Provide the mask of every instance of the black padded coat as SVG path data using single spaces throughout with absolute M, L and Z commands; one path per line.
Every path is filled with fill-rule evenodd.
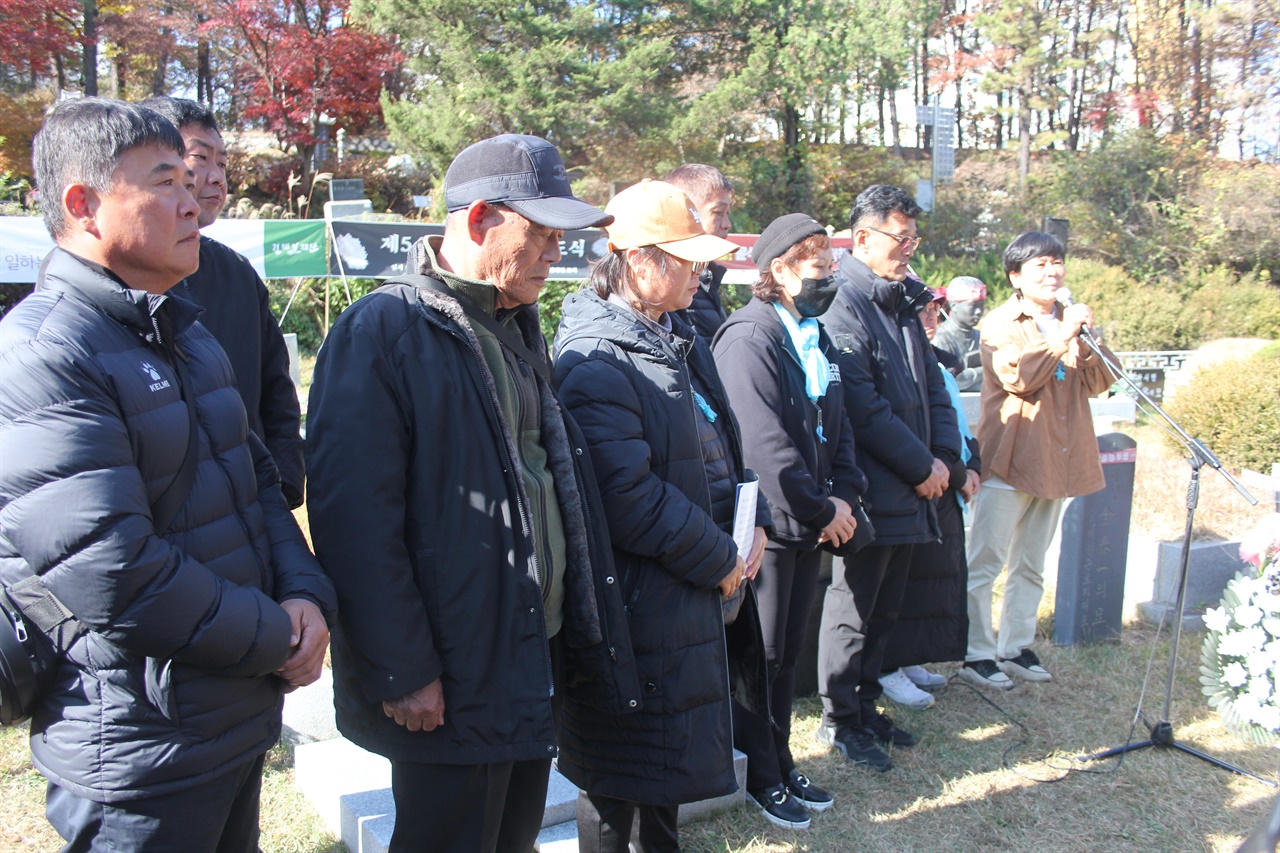
M 0 321 L 0 573 L 9 584 L 34 572 L 88 629 L 67 651 L 53 686 L 30 725 L 33 761 L 44 775 L 80 797 L 104 803 L 160 795 L 204 782 L 267 750 L 282 728 L 280 682 L 273 674 L 289 652 L 290 618 L 276 602 L 306 597 L 334 620 L 334 594 L 283 501 L 274 464 L 262 443 L 249 431 L 230 363 L 216 340 L 195 320 L 200 308 L 182 299 L 132 290 L 104 270 L 56 248 L 35 292 Z M 164 536 L 155 532 L 150 508 L 178 474 L 187 448 L 190 418 L 172 364 L 185 359 L 188 387 L 197 414 L 198 466 L 185 502 Z
M 836 268 L 841 287 L 830 309 L 819 319 L 837 348 L 846 405 L 856 443 L 857 463 L 870 482 L 862 503 L 875 527 L 877 545 L 908 544 L 938 540 L 940 533 L 933 505 L 916 494 L 914 487 L 928 479 L 935 456 L 950 465 L 961 456 L 956 414 L 917 315 L 920 286 L 888 281 L 875 275 L 865 264 L 846 253 Z
M 643 692 L 643 709 L 630 717 L 603 715 L 572 701 L 566 703 L 558 767 L 565 776 L 589 793 L 654 805 L 673 805 L 727 794 L 735 790 L 730 719 L 730 690 L 751 708 L 767 709 L 766 678 L 754 597 L 749 594 L 727 640 L 717 585 L 733 568 L 738 553 L 731 537 L 712 522 L 706 472 L 695 418 L 702 417 L 693 399 L 690 371 L 697 372 L 712 409 L 725 418 L 734 469 L 743 478 L 739 433 L 709 350 L 680 318 L 672 317 L 673 335 L 662 335 L 625 308 L 585 290 L 567 297 L 556 342 L 555 376 L 561 398 L 581 427 L 591 453 L 610 530 Z M 770 528 L 767 501 L 761 500 L 756 525 Z

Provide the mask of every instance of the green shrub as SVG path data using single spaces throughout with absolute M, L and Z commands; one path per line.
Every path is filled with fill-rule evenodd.
M 335 322 L 340 313 L 349 305 L 342 278 L 310 278 L 301 280 L 294 279 L 274 279 L 266 282 L 273 314 L 279 319 L 296 288 L 296 295 L 281 326 L 282 332 L 297 334 L 300 353 L 313 354 L 318 351 L 324 337 L 325 301 L 327 291 L 330 324 Z M 348 278 L 347 283 L 351 293 L 351 301 L 355 301 L 383 283 L 380 279 Z
M 586 283 L 578 280 L 553 280 L 547 282 L 538 299 L 540 324 L 542 333 L 547 342 L 548 348 L 552 346 L 561 317 L 563 302 L 568 295 L 581 289 Z
M 967 256 L 951 256 L 939 254 L 920 254 L 913 258 L 912 267 L 932 289 L 942 289 L 954 278 L 960 276 L 974 276 L 982 280 L 988 287 L 988 308 L 994 307 L 1008 299 L 1011 292 L 1002 265 L 1001 251 L 995 250 Z
M 1183 308 L 1183 322 L 1196 343 L 1223 338 L 1237 337 L 1274 338 L 1280 331 L 1280 289 L 1270 284 L 1265 274 L 1246 273 L 1240 276 L 1224 266 L 1203 271 L 1195 271 L 1184 278 L 1185 287 L 1190 291 Z
M 1202 440 L 1227 466 L 1236 471 L 1246 467 L 1256 470 L 1269 470 L 1272 463 L 1280 461 L 1280 352 L 1273 348 L 1251 358 L 1230 361 L 1200 369 L 1168 405 L 1169 414 L 1181 423 L 1189 434 Z M 1167 437 L 1171 446 L 1181 447 L 1173 437 Z

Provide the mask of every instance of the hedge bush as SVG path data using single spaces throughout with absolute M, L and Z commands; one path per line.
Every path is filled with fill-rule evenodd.
M 1268 472 L 1272 463 L 1280 462 L 1280 348 L 1269 347 L 1250 358 L 1228 361 L 1199 370 L 1170 403 L 1166 409 L 1192 437 L 1199 438 L 1230 468 L 1237 472 L 1244 467 Z M 1167 437 L 1170 446 L 1181 447 L 1173 437 Z

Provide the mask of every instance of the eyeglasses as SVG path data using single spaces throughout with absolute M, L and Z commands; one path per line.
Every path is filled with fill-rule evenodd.
M 710 262 L 704 262 L 694 262 L 692 268 L 692 273 L 695 275 L 699 275 L 708 268 Z
M 888 236 L 897 242 L 900 248 L 904 250 L 914 250 L 920 243 L 922 239 L 918 236 L 902 235 L 886 231 L 869 226 L 863 226 L 870 230 Z

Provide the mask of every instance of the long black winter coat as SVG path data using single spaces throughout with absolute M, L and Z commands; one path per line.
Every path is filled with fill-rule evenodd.
M 394 760 L 450 764 L 475 764 L 551 758 L 555 751 L 551 704 L 552 681 L 541 590 L 537 582 L 526 496 L 512 434 L 501 417 L 494 384 L 469 321 L 454 297 L 394 280 L 363 298 L 342 314 L 319 353 L 310 397 L 308 423 L 309 517 L 318 556 L 337 587 L 343 612 L 332 643 L 338 727 L 351 741 Z M 540 381 L 543 438 L 564 521 L 567 557 L 563 629 L 570 671 L 562 691 L 586 706 L 621 714 L 641 704 L 608 542 L 583 442 L 546 383 Z M 431 732 L 411 732 L 383 714 L 381 702 L 419 689 L 441 678 L 445 723 Z M 511 321 L 529 348 L 545 353 L 534 306 L 526 306 Z
M 834 517 L 835 509 L 828 498 L 834 496 L 853 505 L 866 486 L 866 479 L 856 465 L 853 434 L 846 414 L 838 364 L 838 354 L 826 332 L 820 332 L 820 348 L 833 366 L 828 392 L 815 403 L 807 396 L 805 374 L 796 350 L 773 305 L 754 298 L 731 316 L 715 338 L 714 351 L 717 367 L 744 435 L 745 462 L 758 476 L 772 507 L 776 542 L 808 550 L 817 547 L 820 532 Z M 816 433 L 821 425 L 826 441 L 822 443 Z
M 905 665 L 964 660 L 968 639 L 966 542 L 960 491 L 967 481 L 967 469 L 982 473 L 977 440 L 972 438 L 967 441 L 971 456 L 967 463 L 958 459 L 950 467 L 950 478 L 947 491 L 935 503 L 942 541 L 917 545 L 913 551 L 904 601 L 886 649 L 884 669 L 889 670 Z M 952 354 L 933 346 L 933 351 L 943 369 L 959 363 Z
M 916 299 L 923 293 L 919 285 L 883 280 L 850 254 L 843 255 L 836 270 L 842 286 L 832 306 L 820 319 L 838 350 L 846 406 L 855 438 L 858 464 L 870 482 L 863 504 L 876 529 L 875 545 L 918 543 L 937 540 L 939 534 L 934 507 L 915 493 L 915 486 L 928 479 L 935 456 L 949 465 L 960 456 L 960 442 L 955 412 L 918 318 Z
M 284 503 L 274 466 L 263 444 L 249 431 L 228 358 L 210 333 L 194 320 L 200 309 L 186 300 L 129 289 L 103 270 L 56 248 L 36 292 L 0 321 L 0 575 L 9 584 L 33 573 L 89 628 L 67 651 L 52 689 L 37 711 L 30 728 L 33 759 L 42 773 L 77 796 L 103 803 L 160 795 L 202 783 L 265 751 L 280 734 L 281 683 L 272 674 L 289 654 L 290 618 L 276 602 L 309 598 L 333 621 L 334 594 Z M 155 533 L 151 507 L 178 474 L 187 448 L 190 419 L 172 364 L 183 357 L 197 417 L 198 465 L 185 502 L 164 536 Z
M 621 717 L 601 714 L 571 701 L 566 704 L 558 768 L 586 792 L 647 804 L 670 805 L 723 795 L 735 791 L 730 718 L 730 673 L 718 584 L 732 570 L 738 553 L 731 537 L 712 522 L 706 474 L 695 418 L 702 417 L 693 400 L 690 371 L 695 371 L 711 394 L 707 402 L 726 421 L 735 457 L 741 442 L 710 352 L 679 317 L 673 317 L 674 343 L 647 326 L 629 310 L 584 291 L 567 297 L 556 342 L 555 376 L 562 399 L 582 429 L 590 449 L 613 542 L 645 704 L 639 714 Z M 766 708 L 763 650 L 756 648 L 734 676 L 741 700 L 750 707 Z M 730 631 L 759 630 L 756 612 L 745 607 Z M 756 524 L 769 527 L 767 502 L 761 502 Z M 745 476 L 740 458 L 734 458 L 734 470 Z

